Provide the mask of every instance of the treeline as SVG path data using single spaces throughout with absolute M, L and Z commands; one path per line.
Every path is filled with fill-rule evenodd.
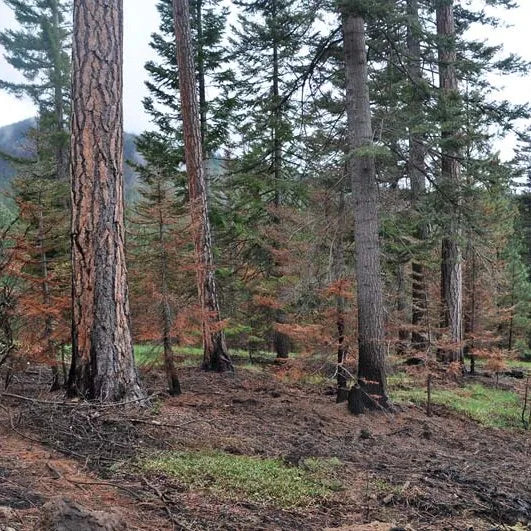
M 39 111 L 38 124 L 28 140 L 35 144 L 35 160 L 13 160 L 18 172 L 12 187 L 18 216 L 3 221 L 0 365 L 46 362 L 54 368 L 54 388 L 66 383 L 70 394 L 105 400 L 135 399 L 144 396 L 133 364 L 132 341 L 162 344 L 170 392 L 181 392 L 173 351 L 180 345 L 203 344 L 205 370 L 233 371 L 230 349 L 272 350 L 282 360 L 294 352 L 326 355 L 335 360 L 339 401 L 348 397 L 352 411 L 387 406 L 385 360 L 390 353 L 448 363 L 453 370 L 474 370 L 474 359 L 487 357 L 494 366 L 512 355 L 531 355 L 531 290 L 529 266 L 530 139 L 518 126 L 530 116 L 528 107 L 499 99 L 492 81 L 496 75 L 525 74 L 530 66 L 501 48 L 470 38 L 472 26 L 494 32 L 501 22 L 493 14 L 514 8 L 514 1 L 493 0 L 480 11 L 448 0 L 325 1 L 235 0 L 229 9 L 219 0 L 158 0 L 161 25 L 150 41 L 156 58 L 146 64 L 148 96 L 142 103 L 153 124 L 136 142 L 145 163 L 135 166 L 140 181 L 135 200 L 123 208 L 122 173 L 122 3 L 105 10 L 101 0 L 7 0 L 21 27 L 0 34 L 7 60 L 25 76 L 24 84 L 2 82 L 0 88 L 31 97 Z M 508 133 L 518 139 L 513 161 L 502 161 L 497 145 Z M 72 353 L 71 375 L 61 377 L 60 369 Z

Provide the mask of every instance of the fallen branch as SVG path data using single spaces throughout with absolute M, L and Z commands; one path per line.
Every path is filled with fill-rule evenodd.
M 114 422 L 118 423 L 123 422 L 130 422 L 134 424 L 142 424 L 163 427 L 175 428 L 178 429 L 194 423 L 205 423 L 210 424 L 210 421 L 203 419 L 194 419 L 182 424 L 176 424 L 166 423 L 154 420 L 149 420 L 134 418 L 122 417 L 124 418 L 105 418 L 105 422 Z
M 123 406 L 144 401 L 149 401 L 153 398 L 164 393 L 158 392 L 143 398 L 139 398 L 126 401 L 106 404 L 107 403 L 101 403 L 85 401 L 79 402 L 81 401 L 48 401 L 11 393 L 3 392 L 0 395 L 2 397 L 7 397 L 45 405 L 50 405 L 58 407 L 63 407 L 76 408 L 83 407 L 103 409 Z
M 145 476 L 140 476 L 145 485 L 153 491 L 161 501 L 168 516 L 174 525 L 179 529 L 184 531 L 188 531 L 192 528 L 190 528 L 179 521 L 173 513 L 168 505 L 168 502 L 165 495 L 160 490 L 157 486 L 149 482 Z

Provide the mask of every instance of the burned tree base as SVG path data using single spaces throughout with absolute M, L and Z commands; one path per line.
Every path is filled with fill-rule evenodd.
M 206 371 L 217 372 L 221 373 L 226 372 L 234 373 L 234 367 L 230 356 L 226 347 L 224 337 L 217 337 L 213 343 L 215 347 L 212 352 L 205 351 L 204 356 L 204 360 L 201 368 Z
M 381 393 L 379 386 L 369 385 L 359 381 L 357 384 L 353 385 L 348 393 L 348 409 L 352 414 L 359 415 L 369 411 L 385 411 L 390 409 L 390 404 L 387 396 Z
M 336 403 L 342 403 L 348 401 L 350 392 L 348 388 L 344 387 L 337 388 Z
M 172 376 L 171 380 L 168 383 L 169 389 L 168 387 L 168 392 L 170 396 L 178 396 L 182 394 L 182 392 L 179 380 L 176 376 Z

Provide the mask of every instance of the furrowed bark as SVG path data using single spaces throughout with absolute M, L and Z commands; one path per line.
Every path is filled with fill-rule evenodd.
M 418 211 L 426 192 L 425 174 L 426 170 L 426 151 L 424 135 L 415 128 L 422 119 L 424 100 L 424 94 L 421 61 L 421 46 L 419 34 L 420 28 L 418 0 L 408 0 L 407 5 L 408 24 L 407 37 L 408 60 L 407 64 L 409 80 L 412 87 L 412 95 L 408 105 L 413 120 L 409 134 L 409 148 L 408 175 L 410 180 L 412 208 Z M 411 290 L 412 298 L 411 324 L 419 328 L 411 333 L 411 343 L 414 349 L 425 350 L 428 342 L 426 328 L 427 310 L 427 291 L 424 267 L 423 263 L 415 258 L 412 262 L 412 286 Z M 417 238 L 422 241 L 428 238 L 428 228 L 425 222 L 420 221 L 417 228 Z
M 452 361 L 463 361 L 462 334 L 463 309 L 462 304 L 462 259 L 460 245 L 461 229 L 459 216 L 461 175 L 461 169 L 459 159 L 460 153 L 457 144 L 458 129 L 454 122 L 458 107 L 459 96 L 456 70 L 455 25 L 452 0 L 438 0 L 436 10 L 437 34 L 439 39 L 438 52 L 440 86 L 441 124 L 442 145 L 441 154 L 441 187 L 449 200 L 446 215 L 446 228 L 442 243 L 441 262 L 441 278 L 442 326 L 448 330 L 452 348 L 445 352 L 439 353 L 446 359 Z
M 187 0 L 173 0 L 174 23 L 177 48 L 177 60 L 179 71 L 179 85 L 184 137 L 186 166 L 188 178 L 191 216 L 196 259 L 196 276 L 199 301 L 202 314 L 202 329 L 204 356 L 203 367 L 208 370 L 225 371 L 234 369 L 226 345 L 224 332 L 219 328 L 220 314 L 214 271 L 210 223 L 209 218 L 199 110 L 198 108 L 194 58 L 191 41 L 189 6 Z
M 138 399 L 144 397 L 135 368 L 131 333 L 124 242 L 122 82 L 123 28 L 123 0 L 77 0 L 74 4 L 71 152 L 72 194 L 72 259 L 73 281 L 72 363 L 69 376 L 68 395 L 103 401 L 116 401 Z
M 346 73 L 346 100 L 349 149 L 349 169 L 354 200 L 354 206 L 358 316 L 358 346 L 359 350 L 358 373 L 358 384 L 352 389 L 349 404 L 351 411 L 356 412 L 364 409 L 356 403 L 361 399 L 366 409 L 377 409 L 379 403 L 385 403 L 387 399 L 384 348 L 384 321 L 380 255 L 378 209 L 378 193 L 375 172 L 369 93 L 364 18 L 356 11 L 345 11 L 342 16 Z

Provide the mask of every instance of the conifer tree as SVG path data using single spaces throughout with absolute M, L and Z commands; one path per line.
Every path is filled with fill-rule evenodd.
M 269 235 L 263 233 L 263 227 L 280 224 L 279 211 L 281 207 L 297 204 L 300 199 L 299 182 L 300 178 L 294 101 L 297 95 L 305 59 L 302 51 L 312 35 L 316 3 L 242 0 L 235 3 L 241 9 L 232 41 L 232 53 L 238 65 L 238 74 L 235 84 L 236 98 L 238 105 L 236 128 L 242 148 L 239 158 L 232 168 L 231 191 L 236 213 L 234 226 L 247 233 L 233 236 L 248 239 L 247 257 L 259 268 L 265 271 L 265 284 L 275 283 L 274 305 L 273 346 L 278 358 L 288 358 L 290 343 L 289 338 L 281 329 L 287 320 L 283 307 L 283 277 L 278 256 L 282 251 Z
M 72 108 L 72 205 L 73 209 L 72 230 L 73 306 L 72 341 L 72 362 L 68 386 L 69 394 L 102 401 L 138 400 L 144 397 L 135 368 L 130 323 L 125 246 L 123 191 L 123 105 L 122 99 L 123 59 L 123 1 L 119 0 L 110 4 L 103 0 L 79 0 L 74 4 Z
M 17 178 L 14 184 L 15 199 L 23 211 L 21 217 L 26 227 L 21 227 L 28 239 L 34 241 L 28 250 L 38 265 L 30 274 L 37 284 L 42 285 L 40 296 L 42 304 L 43 324 L 39 338 L 33 335 L 31 341 L 36 345 L 43 342 L 46 355 L 54 370 L 54 381 L 51 388 L 58 389 L 59 381 L 55 365 L 56 349 L 55 329 L 59 324 L 54 317 L 61 314 L 54 307 L 59 295 L 52 279 L 55 270 L 64 272 L 68 257 L 67 241 L 68 235 L 66 210 L 68 203 L 68 127 L 70 100 L 70 26 L 68 22 L 71 6 L 69 0 L 33 0 L 26 2 L 9 0 L 5 3 L 12 9 L 21 29 L 7 30 L 0 34 L 0 44 L 4 47 L 6 60 L 24 76 L 24 82 L 19 83 L 0 81 L 0 87 L 18 96 L 26 95 L 32 100 L 38 111 L 36 126 L 27 140 L 32 147 L 33 158 L 16 161 Z M 31 293 L 32 282 L 28 281 L 28 287 Z M 29 326 L 35 333 L 35 324 Z
M 183 308 L 182 299 L 189 293 L 182 288 L 185 280 L 178 270 L 182 263 L 182 245 L 188 241 L 180 242 L 179 238 L 183 231 L 183 214 L 176 205 L 173 178 L 145 164 L 140 171 L 141 186 L 139 190 L 139 198 L 132 209 L 131 224 L 135 230 L 134 239 L 130 249 L 132 296 L 136 288 L 138 292 L 132 300 L 132 313 L 135 318 L 135 303 L 140 305 L 136 313 L 137 320 L 133 322 L 136 336 L 142 339 L 160 342 L 163 348 L 163 359 L 170 395 L 179 395 L 181 390 L 173 353 L 173 343 L 180 341 L 180 331 L 175 328 L 175 322 Z
M 157 6 L 161 20 L 159 31 L 152 35 L 150 46 L 158 57 L 145 64 L 149 78 L 146 84 L 150 95 L 143 101 L 144 108 L 155 126 L 154 130 L 145 132 L 137 139 L 137 148 L 144 158 L 153 165 L 175 174 L 184 159 L 184 148 L 182 126 L 179 118 L 181 105 L 178 89 L 179 72 L 177 67 L 172 0 L 159 0 Z M 231 76 L 230 71 L 223 67 L 227 54 L 223 51 L 222 41 L 226 23 L 227 11 L 219 6 L 219 0 L 195 0 L 190 3 L 192 40 L 195 57 L 197 84 L 200 97 L 200 120 L 204 157 L 211 160 L 227 139 L 231 102 L 226 93 L 225 82 Z M 185 192 L 185 180 L 181 179 L 177 184 L 176 192 L 182 196 Z M 214 85 L 220 88 L 220 94 L 207 94 L 206 85 Z M 207 167 L 211 166 L 213 162 L 208 162 Z
M 346 103 L 348 123 L 349 167 L 354 204 L 358 314 L 358 382 L 351 390 L 349 398 L 349 407 L 353 413 L 362 413 L 365 408 L 374 409 L 386 404 L 386 380 L 384 350 L 384 322 L 380 259 L 378 207 L 377 189 L 369 93 L 364 15 L 359 6 L 344 4 L 342 8 L 342 21 L 344 41 L 346 92 Z
M 181 102 L 186 169 L 188 178 L 188 192 L 196 261 L 196 274 L 198 294 L 201 312 L 204 359 L 203 365 L 205 369 L 222 372 L 233 368 L 226 344 L 224 332 L 221 325 L 219 304 L 215 277 L 211 230 L 206 186 L 204 152 L 201 140 L 201 132 L 200 111 L 197 99 L 197 86 L 190 26 L 189 6 L 187 0 L 173 0 L 173 7 L 177 60 L 179 76 L 179 91 Z

